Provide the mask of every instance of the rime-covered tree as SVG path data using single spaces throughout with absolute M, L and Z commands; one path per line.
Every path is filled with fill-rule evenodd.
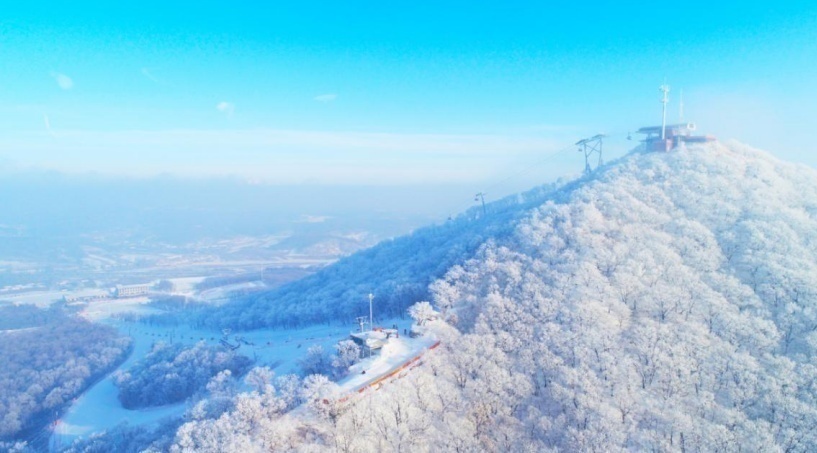
M 353 365 L 360 361 L 361 355 L 361 349 L 353 340 L 343 340 L 335 344 L 336 354 L 332 356 L 332 363 L 331 361 L 333 378 L 338 379 L 348 374 L 348 369 Z
M 439 314 L 433 308 L 429 302 L 425 301 L 420 301 L 409 307 L 408 312 L 417 325 L 423 326 L 427 322 L 436 319 Z
M 306 355 L 299 360 L 298 364 L 304 376 L 315 374 L 329 374 L 332 365 L 332 361 L 329 355 L 321 345 L 315 345 L 308 348 Z

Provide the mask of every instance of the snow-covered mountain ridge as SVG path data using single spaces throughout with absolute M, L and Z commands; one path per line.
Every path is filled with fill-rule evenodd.
M 443 226 L 358 254 L 325 270 L 323 277 L 300 283 L 325 283 L 333 289 L 308 289 L 307 298 L 329 293 L 325 315 L 332 316 L 334 298 L 359 295 L 361 280 L 354 277 L 356 268 L 381 280 L 385 289 L 397 275 L 418 283 L 430 281 L 427 294 L 448 319 L 432 328 L 443 341 L 422 366 L 376 392 L 351 400 L 328 419 L 312 418 L 284 424 L 235 425 L 228 416 L 223 423 L 244 442 L 265 449 L 364 451 L 817 451 L 817 263 L 817 170 L 786 163 L 737 143 L 715 143 L 667 153 L 634 152 L 588 176 L 520 203 L 509 200 L 491 208 L 486 219 L 458 218 L 447 234 Z M 469 247 L 448 255 L 444 247 L 466 235 Z M 427 264 L 439 256 L 454 257 L 429 271 Z
M 459 313 L 459 329 L 489 340 L 511 359 L 509 367 L 530 378 L 531 393 L 509 398 L 516 410 L 507 414 L 520 422 L 518 436 L 539 425 L 533 440 L 558 449 L 603 450 L 620 447 L 641 450 L 732 451 L 815 451 L 817 442 L 813 429 L 817 419 L 817 171 L 780 162 L 768 155 L 737 144 L 713 144 L 665 154 L 631 154 L 576 189 L 543 205 L 517 226 L 513 235 L 482 246 L 476 257 L 432 285 L 436 304 Z

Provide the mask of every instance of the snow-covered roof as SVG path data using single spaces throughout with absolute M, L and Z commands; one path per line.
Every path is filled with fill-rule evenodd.
M 377 349 L 381 348 L 386 344 L 388 337 L 387 333 L 383 331 L 364 331 L 366 332 L 351 333 L 350 336 L 358 343 L 366 346 L 371 349 Z
M 692 131 L 696 129 L 695 123 L 681 123 L 679 124 L 669 124 L 665 126 L 666 130 L 677 130 Z M 643 127 L 638 130 L 637 133 L 647 134 L 654 133 L 660 133 L 663 126 L 651 126 L 649 127 Z

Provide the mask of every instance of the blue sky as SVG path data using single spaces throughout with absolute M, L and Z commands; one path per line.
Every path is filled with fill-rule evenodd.
M 811 142 L 817 121 L 817 5 L 813 2 L 406 2 L 86 2 L 23 2 L 5 6 L 0 21 L 0 166 L 133 175 L 173 174 L 198 176 L 231 174 L 269 183 L 386 184 L 450 183 L 487 184 L 527 168 L 584 136 L 609 132 L 611 156 L 626 151 L 625 132 L 660 121 L 658 85 L 666 78 L 671 87 L 670 120 L 678 118 L 678 94 L 683 88 L 686 119 L 698 122 L 700 130 L 766 149 L 785 159 L 817 165 Z M 542 181 L 583 168 L 578 154 L 566 152 L 525 177 Z

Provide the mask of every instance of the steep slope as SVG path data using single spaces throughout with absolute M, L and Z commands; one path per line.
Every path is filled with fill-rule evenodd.
M 636 449 L 810 451 L 817 449 L 813 428 L 817 420 L 817 370 L 814 358 L 817 351 L 817 171 L 789 165 L 741 146 L 716 144 L 667 154 L 633 154 L 574 191 L 546 203 L 519 225 L 512 236 L 483 247 L 476 258 L 450 272 L 435 287 L 435 303 L 460 313 L 460 329 L 488 340 L 510 359 L 509 368 L 531 378 L 532 392 L 507 404 L 528 409 L 507 415 L 520 418 L 526 428 L 547 427 L 533 437 L 551 447 L 586 450 L 608 450 L 612 445 Z
M 218 308 L 215 313 L 207 312 L 202 321 L 221 328 L 251 329 L 265 327 L 294 327 L 330 321 L 351 322 L 355 317 L 368 312 L 367 294 L 373 293 L 377 300 L 377 316 L 384 317 L 402 315 L 411 303 L 429 298 L 428 285 L 441 276 L 451 267 L 472 257 L 481 244 L 492 237 L 503 237 L 511 233 L 516 222 L 530 209 L 543 203 L 562 183 L 554 183 L 492 203 L 488 207 L 486 217 L 480 209 L 472 209 L 442 224 L 423 228 L 403 237 L 385 241 L 371 248 L 349 256 L 313 275 L 268 292 Z
M 448 320 L 430 328 L 444 341 L 419 369 L 381 389 L 332 410 L 327 418 L 265 422 L 275 415 L 236 411 L 217 420 L 224 438 L 212 444 L 214 449 L 240 441 L 262 449 L 327 448 L 351 451 L 817 451 L 817 397 L 817 171 L 788 164 L 740 145 L 718 143 L 670 153 L 633 153 L 586 178 L 546 195 L 536 209 L 526 205 L 506 209 L 500 222 L 470 257 L 452 266 L 429 286 L 432 299 Z M 352 282 L 349 287 L 336 279 L 337 291 L 356 290 L 352 263 L 376 270 L 380 261 L 362 263 L 379 255 L 370 251 L 344 263 Z M 206 423 L 200 430 L 194 421 L 179 432 L 179 445 L 192 445 L 207 437 Z M 405 238 L 400 249 L 435 256 L 421 248 L 441 245 Z M 389 275 L 399 275 L 412 266 L 394 262 Z

